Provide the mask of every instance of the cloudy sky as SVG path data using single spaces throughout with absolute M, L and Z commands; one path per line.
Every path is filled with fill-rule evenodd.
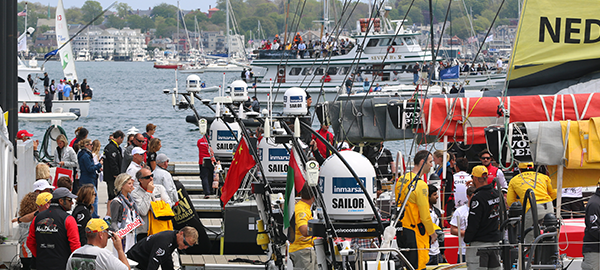
M 168 1 L 164 0 L 121 0 L 118 2 L 123 2 L 128 4 L 134 10 L 140 9 L 141 10 L 150 8 L 162 3 L 166 3 L 177 6 L 177 1 L 175 0 Z M 201 10 L 205 12 L 209 9 L 209 5 L 216 6 L 216 0 L 180 0 L 179 3 L 181 9 L 186 10 L 196 9 L 200 8 Z M 63 0 L 63 4 L 65 8 L 69 8 L 74 6 L 79 7 L 83 6 L 84 1 L 80 0 Z M 102 7 L 105 8 L 112 4 L 115 0 L 95 0 L 101 3 Z

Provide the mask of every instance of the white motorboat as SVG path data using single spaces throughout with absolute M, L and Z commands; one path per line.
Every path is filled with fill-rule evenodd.
M 94 57 L 94 61 L 97 62 L 102 62 L 106 60 L 101 56 L 98 55 L 98 57 L 97 55 L 95 59 Z
M 34 88 L 30 86 L 26 79 L 28 74 L 32 74 L 32 77 L 37 74 L 43 74 L 43 70 L 40 68 L 34 68 L 26 66 L 19 58 L 18 61 L 18 101 L 20 105 L 24 101 L 29 104 L 33 104 L 38 101 L 42 107 L 44 103 L 44 98 L 39 95 L 35 94 Z M 92 100 L 53 100 L 53 108 L 62 108 L 64 112 L 79 111 L 80 117 L 87 117 L 89 113 L 90 101 Z
M 76 120 L 80 117 L 75 114 L 71 112 L 54 112 L 50 113 L 19 113 L 18 116 L 18 120 L 21 121 L 34 121 L 41 122 L 46 121 L 48 122 L 54 120 L 68 121 L 72 120 Z

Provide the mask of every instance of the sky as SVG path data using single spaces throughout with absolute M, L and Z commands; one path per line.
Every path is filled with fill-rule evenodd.
M 134 10 L 140 9 L 141 10 L 146 10 L 162 3 L 166 3 L 177 6 L 177 0 L 121 0 L 117 2 L 127 3 Z M 186 10 L 198 9 L 199 7 L 203 12 L 207 12 L 209 8 L 209 5 L 216 6 L 216 0 L 179 0 L 179 5 L 181 9 Z M 65 8 L 69 8 L 74 6 L 79 7 L 83 6 L 84 1 L 80 0 L 63 0 L 63 4 Z M 112 4 L 116 0 L 94 0 L 100 2 L 103 8 L 105 8 Z

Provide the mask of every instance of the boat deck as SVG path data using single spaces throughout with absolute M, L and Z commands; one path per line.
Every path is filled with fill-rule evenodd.
M 194 269 L 194 267 L 202 268 L 206 270 L 211 269 L 264 269 L 264 264 L 254 264 L 250 262 L 264 262 L 268 259 L 266 255 L 181 255 L 182 265 L 186 266 L 186 269 Z

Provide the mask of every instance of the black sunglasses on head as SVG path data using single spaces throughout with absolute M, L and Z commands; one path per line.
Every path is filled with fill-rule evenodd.
M 153 177 L 153 174 L 149 174 L 151 175 L 141 177 L 141 179 L 149 179 Z

